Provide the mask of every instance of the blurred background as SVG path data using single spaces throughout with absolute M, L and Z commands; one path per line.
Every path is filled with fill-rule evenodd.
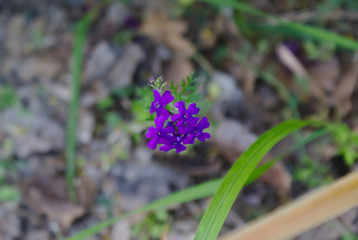
M 358 68 L 357 41 L 358 4 L 355 0 L 285 1 L 267 0 L 242 1 L 261 13 L 236 9 L 223 5 L 189 0 L 123 1 L 47 0 L 0 0 L 0 240 L 48 240 L 68 236 L 94 224 L 135 209 L 178 190 L 211 179 L 223 176 L 240 154 L 264 132 L 280 122 L 295 118 L 312 118 L 332 122 L 333 136 L 306 129 L 283 141 L 271 151 L 266 160 L 279 156 L 281 160 L 256 182 L 244 188 L 228 217 L 222 232 L 234 229 L 302 195 L 312 189 L 331 182 L 356 167 L 358 142 L 351 141 L 349 135 L 358 133 Z M 147 120 L 149 102 L 144 93 L 150 76 L 163 76 L 168 83 L 181 84 L 181 79 L 194 73 L 198 80 L 197 91 L 203 96 L 200 102 L 202 116 L 207 115 L 211 124 L 209 131 L 212 137 L 209 141 L 195 144 L 182 154 L 154 151 L 146 147 L 145 130 L 154 123 Z M 121 221 L 90 239 L 142 240 L 151 239 L 185 240 L 192 239 L 209 199 L 203 199 L 149 214 Z M 358 209 L 354 209 L 340 217 L 299 236 L 295 240 L 345 240 L 358 239 Z M 307 31 L 294 24 L 304 24 L 315 27 L 315 31 Z M 308 143 L 301 141 L 308 136 L 315 136 L 315 140 Z M 74 182 L 72 197 L 68 182 Z M 332 35 L 320 30 L 326 30 L 338 34 Z M 287 21 L 292 25 L 280 22 L 276 18 Z M 336 40 L 337 35 L 347 41 Z

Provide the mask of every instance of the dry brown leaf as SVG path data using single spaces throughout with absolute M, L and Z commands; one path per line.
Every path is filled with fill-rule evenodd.
M 276 52 L 278 57 L 283 65 L 284 65 L 289 69 L 295 74 L 299 76 L 307 77 L 308 76 L 307 72 L 305 68 L 297 58 L 285 45 L 281 44 L 276 48 Z
M 31 206 L 35 208 L 39 212 L 45 215 L 49 218 L 58 221 L 63 229 L 66 230 L 70 228 L 74 220 L 82 216 L 85 212 L 84 207 L 77 205 L 67 201 L 63 201 L 51 199 L 41 195 L 39 193 L 33 192 L 30 193 L 32 198 L 31 201 Z
M 278 162 L 270 168 L 260 179 L 262 181 L 268 184 L 275 189 L 281 201 L 283 201 L 287 200 L 287 193 L 289 193 L 291 189 L 292 178 L 290 173 L 288 172 L 283 163 L 279 162 Z
M 331 219 L 334 218 L 358 205 L 358 172 L 353 172 L 329 185 L 311 192 L 289 204 L 278 209 L 273 212 L 254 221 L 242 228 L 231 232 L 221 237 L 222 240 L 237 240 L 241 239 L 250 240 L 255 240 L 259 239 L 272 240 L 290 239 Z
M 66 183 L 63 177 L 54 173 L 39 173 L 29 184 L 27 196 L 27 203 L 34 209 L 38 212 L 45 215 L 49 218 L 58 222 L 59 222 L 63 230 L 69 229 L 74 221 L 85 213 L 85 207 L 69 202 L 67 196 L 67 192 Z
M 337 85 L 337 91 L 334 92 L 333 99 L 333 103 L 343 116 L 348 113 L 352 106 L 351 100 L 350 99 L 355 88 L 355 86 L 358 80 L 358 52 L 356 52 L 354 56 L 350 67 L 348 71 L 345 76 L 341 79 L 340 80 Z
M 192 56 L 195 51 L 194 46 L 187 40 L 182 36 L 185 32 L 187 28 L 186 24 L 182 21 L 178 20 L 172 20 L 163 14 L 158 12 L 152 12 L 147 18 L 144 23 L 141 27 L 141 31 L 155 40 L 160 43 L 164 43 L 170 48 L 178 55 L 184 57 L 188 57 Z
M 276 51 L 277 55 L 283 65 L 285 66 L 293 73 L 297 76 L 302 77 L 308 79 L 312 78 L 304 66 L 300 61 L 285 45 L 281 44 L 277 47 Z M 321 102 L 326 102 L 326 97 L 321 87 L 315 80 L 314 78 L 309 82 L 310 86 L 310 93 L 314 96 L 318 98 Z M 302 99 L 307 100 L 307 93 L 302 87 L 298 88 L 300 89 L 299 93 L 300 93 Z
M 336 90 L 337 80 L 339 76 L 340 72 L 340 68 L 338 60 L 336 58 L 332 58 L 325 61 L 321 61 L 317 63 L 311 65 L 307 67 L 307 71 L 308 71 L 310 76 L 325 93 L 326 94 L 331 94 Z
M 62 66 L 57 60 L 52 57 L 37 57 L 33 56 L 28 58 L 9 58 L 5 60 L 4 67 L 4 72 L 8 74 L 13 72 L 17 73 L 20 79 L 25 81 L 29 81 L 36 77 L 41 78 L 52 80 L 60 71 Z
M 176 85 L 180 83 L 182 78 L 186 78 L 185 77 L 190 75 L 194 70 L 194 68 L 191 63 L 188 59 L 181 58 L 177 58 L 170 61 L 165 65 L 164 70 L 164 78 L 169 81 L 173 81 L 174 85 Z

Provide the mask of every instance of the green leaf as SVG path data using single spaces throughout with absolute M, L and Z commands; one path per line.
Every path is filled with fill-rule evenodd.
M 188 188 L 177 192 L 170 195 L 166 197 L 160 199 L 141 208 L 118 217 L 112 218 L 82 231 L 66 239 L 67 240 L 81 240 L 89 237 L 97 233 L 101 230 L 105 228 L 110 226 L 116 222 L 128 217 L 138 214 L 152 211 L 165 208 L 174 205 L 183 203 L 210 196 L 214 194 L 219 187 L 223 180 L 224 179 L 215 179 Z M 253 182 L 257 179 L 271 167 L 275 163 L 285 155 L 292 151 L 297 149 L 311 141 L 320 137 L 328 132 L 327 130 L 323 129 L 324 130 L 319 130 L 313 133 L 309 136 L 296 144 L 289 150 L 280 157 L 272 159 L 271 161 L 260 166 L 252 172 L 245 185 L 249 184 Z M 309 124 L 306 122 L 302 122 L 303 123 Z
M 1 202 L 12 201 L 19 201 L 20 199 L 20 192 L 15 188 L 11 186 L 0 186 L 0 204 Z
M 91 10 L 91 12 L 87 14 L 76 24 L 74 34 L 74 44 L 72 52 L 71 61 L 71 98 L 68 109 L 67 128 L 66 155 L 66 179 L 68 187 L 69 194 L 69 198 L 73 201 L 75 200 L 75 188 L 74 184 L 75 172 L 75 162 L 76 150 L 77 142 L 76 144 L 77 123 L 79 103 L 80 93 L 80 86 L 82 75 L 83 62 L 84 54 L 84 49 L 87 37 L 87 32 L 95 12 Z
M 200 0 L 202 1 L 217 6 L 227 6 L 231 7 L 236 10 L 244 12 L 255 16 L 272 18 L 272 20 L 276 20 L 277 24 L 282 26 L 291 31 L 297 32 L 303 35 L 309 36 L 317 40 L 325 42 L 329 42 L 346 49 L 353 50 L 358 50 L 358 43 L 357 41 L 326 30 L 320 28 L 307 25 L 284 20 L 276 17 L 272 15 L 268 14 L 249 5 L 244 3 L 239 2 L 235 0 L 223 0 L 219 1 L 215 0 Z
M 234 201 L 251 174 L 260 161 L 273 146 L 289 134 L 310 124 L 318 124 L 315 122 L 307 121 L 292 120 L 280 124 L 270 130 L 264 134 L 253 144 L 245 151 L 231 168 L 225 177 L 217 192 L 215 194 L 198 227 L 194 240 L 207 240 L 216 239 Z

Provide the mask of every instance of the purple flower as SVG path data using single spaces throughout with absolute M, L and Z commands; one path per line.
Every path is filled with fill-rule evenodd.
M 166 117 L 161 116 L 163 117 L 158 117 L 154 120 L 156 128 L 152 126 L 148 128 L 148 133 L 147 131 L 146 136 L 148 139 L 153 138 L 148 142 L 147 146 L 152 149 L 156 149 L 157 144 L 160 144 L 165 143 L 163 144 L 169 143 L 172 136 L 174 135 L 175 129 L 174 125 L 168 126 L 164 128 L 164 122 L 166 121 Z
M 182 151 L 186 150 L 187 147 L 183 145 L 183 140 L 185 140 L 185 136 L 175 135 L 171 138 L 171 141 L 160 147 L 159 150 L 167 152 L 171 150 L 172 149 L 176 149 L 176 153 L 182 152 Z
M 168 90 L 161 96 L 159 91 L 154 89 L 153 92 L 154 96 L 154 100 L 151 104 L 150 111 L 152 115 L 155 111 L 157 115 L 154 121 L 156 125 L 149 127 L 146 136 L 150 140 L 147 145 L 150 149 L 156 149 L 157 145 L 161 144 L 159 150 L 166 152 L 175 149 L 177 153 L 181 152 L 187 149 L 186 144 L 194 144 L 196 137 L 200 142 L 210 138 L 210 134 L 202 131 L 210 126 L 208 119 L 204 116 L 199 122 L 199 117 L 192 116 L 198 114 L 200 110 L 195 103 L 191 103 L 188 107 L 188 109 L 185 108 L 185 101 L 176 102 L 174 105 L 178 110 L 178 114 L 173 114 L 164 107 L 175 99 Z
M 187 110 L 185 107 L 185 103 L 182 101 L 174 103 L 176 104 L 173 105 L 178 108 L 178 114 L 175 114 L 171 116 L 171 120 L 174 122 L 177 122 L 177 126 L 186 126 L 186 125 L 190 126 L 194 126 L 199 119 L 199 118 L 191 116 L 197 114 L 198 114 L 200 110 L 196 105 L 195 103 L 190 104 Z
M 174 98 L 171 94 L 170 91 L 165 91 L 163 95 L 161 96 L 158 90 L 154 89 L 153 88 L 154 97 L 154 101 L 151 103 L 150 112 L 152 115 L 155 111 L 157 113 L 157 117 L 162 116 L 170 117 L 169 116 L 170 114 L 169 113 L 164 107 L 168 104 L 174 100 Z
M 205 140 L 210 138 L 212 136 L 208 133 L 205 133 L 202 131 L 210 126 L 210 124 L 208 121 L 207 117 L 203 117 L 197 125 L 195 124 L 194 126 L 180 127 L 178 129 L 178 133 L 181 134 L 188 134 L 188 135 L 183 141 L 184 144 L 192 144 L 195 142 L 195 138 L 196 138 L 200 141 L 205 141 Z

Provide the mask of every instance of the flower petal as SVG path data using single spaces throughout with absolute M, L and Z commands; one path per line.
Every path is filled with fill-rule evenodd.
M 155 118 L 154 120 L 156 127 L 158 130 L 163 129 L 165 120 L 166 120 L 166 118 L 162 116 Z
M 186 110 L 184 101 L 179 101 L 181 102 L 177 102 L 174 104 L 175 106 L 178 110 L 179 114 L 180 114 L 182 115 L 186 113 Z
M 175 122 L 181 118 L 183 116 L 180 114 L 175 114 L 171 116 L 171 120 L 174 122 Z
M 187 147 L 181 144 L 179 144 L 176 148 L 176 153 L 182 152 L 183 151 L 187 149 Z
M 188 134 L 193 132 L 193 128 L 189 127 L 181 126 L 177 126 L 178 128 L 178 133 L 181 134 Z
M 196 126 L 199 119 L 198 117 L 192 117 L 188 118 L 186 122 L 188 126 L 195 127 Z
M 184 108 L 185 110 L 185 105 L 184 101 L 178 101 L 180 102 L 176 102 L 174 105 L 175 107 L 179 109 L 183 109 Z
M 164 117 L 165 119 L 165 120 L 169 118 L 170 114 L 163 106 L 162 108 L 160 108 L 157 112 L 158 114 L 159 112 L 158 117 L 161 116 L 159 117 Z
M 145 136 L 147 136 L 145 137 L 149 139 L 155 136 L 156 134 L 156 129 L 152 126 L 148 128 L 148 131 Z
M 195 103 L 191 103 L 188 108 L 187 112 L 191 115 L 194 115 L 199 113 L 200 109 L 201 108 L 196 107 L 196 104 Z
M 170 145 L 164 145 L 160 147 L 159 150 L 162 151 L 167 152 L 171 150 L 172 149 L 174 148 Z
M 194 144 L 195 142 L 195 136 L 191 134 L 192 135 L 188 135 L 183 141 L 184 144 Z
M 158 90 L 154 89 L 153 88 L 154 99 L 154 103 L 156 101 L 160 101 L 160 92 Z
M 150 114 L 152 114 L 156 111 L 154 105 L 154 100 L 151 104 L 150 109 Z
M 174 98 L 171 93 L 170 91 L 165 91 L 160 100 L 161 105 L 164 106 L 173 101 L 174 99 Z
M 202 133 L 198 136 L 198 140 L 203 142 L 204 141 L 207 139 L 208 139 L 212 136 L 208 133 Z
M 165 133 L 174 133 L 175 132 L 175 128 L 174 125 L 171 125 L 166 127 L 163 129 L 164 134 Z
M 198 124 L 198 126 L 197 126 L 200 131 L 202 131 L 202 130 L 207 128 L 211 125 L 210 124 L 208 121 L 207 117 L 204 116 L 200 121 Z
M 155 148 L 156 150 L 156 146 L 158 142 L 159 137 L 158 139 L 158 137 L 154 137 L 154 138 L 150 140 L 147 144 L 148 147 L 154 150 Z

